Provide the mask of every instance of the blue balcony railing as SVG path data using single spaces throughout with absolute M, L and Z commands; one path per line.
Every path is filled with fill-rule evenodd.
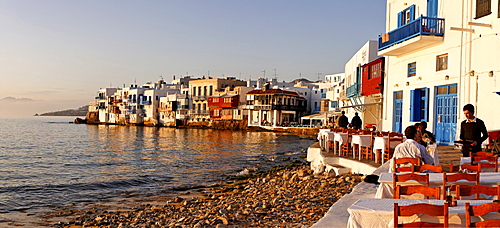
M 353 84 L 347 88 L 346 93 L 346 97 L 355 97 L 359 95 L 360 93 L 361 84 L 359 83 L 355 83 Z
M 142 105 L 151 105 L 152 103 L 152 101 L 146 100 L 144 101 L 140 101 L 139 104 Z
M 437 18 L 421 17 L 409 23 L 389 32 L 387 38 L 387 35 L 383 35 L 379 37 L 379 51 L 394 45 L 400 43 L 417 36 L 426 35 L 444 36 L 445 22 L 443 18 Z

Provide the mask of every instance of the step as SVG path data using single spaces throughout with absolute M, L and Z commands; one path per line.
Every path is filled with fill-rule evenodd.
M 350 173 L 351 171 L 351 169 L 340 165 L 334 165 L 326 164 L 325 167 L 325 174 L 329 175 L 330 176 L 335 176 L 343 174 Z

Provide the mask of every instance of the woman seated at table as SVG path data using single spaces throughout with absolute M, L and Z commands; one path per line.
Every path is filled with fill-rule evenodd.
M 391 161 L 390 167 L 392 167 L 393 160 L 395 159 L 408 157 L 413 158 L 421 158 L 422 164 L 429 164 L 434 165 L 434 158 L 429 155 L 425 147 L 414 140 L 418 132 L 416 126 L 410 125 L 405 130 L 405 135 L 407 139 L 404 142 L 397 145 L 394 151 L 393 159 Z

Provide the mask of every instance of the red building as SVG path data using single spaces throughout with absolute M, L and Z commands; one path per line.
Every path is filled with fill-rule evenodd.
M 216 97 L 209 97 L 208 100 L 208 105 L 210 112 L 210 118 L 213 119 L 224 119 L 231 120 L 235 118 L 233 116 L 234 110 L 238 109 L 239 101 L 239 95 L 229 95 L 225 95 Z
M 382 57 L 362 66 L 362 77 L 361 96 L 366 96 L 376 94 L 381 94 L 383 90 L 384 67 L 384 57 Z

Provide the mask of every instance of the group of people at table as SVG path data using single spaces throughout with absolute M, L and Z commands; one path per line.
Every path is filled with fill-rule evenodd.
M 474 106 L 468 105 L 463 107 L 466 119 L 461 124 L 460 142 L 464 142 L 462 150 L 463 155 L 458 166 L 449 165 L 449 172 L 443 172 L 443 166 L 436 163 L 434 159 L 416 137 L 419 133 L 418 126 L 408 126 L 405 130 L 406 140 L 395 147 L 393 156 L 390 161 L 389 172 L 381 174 L 376 182 L 378 188 L 374 198 L 361 198 L 348 208 L 349 216 L 348 227 L 399 227 L 413 225 L 419 227 L 425 226 L 430 227 L 500 227 L 500 174 L 498 170 L 498 156 L 492 153 L 481 151 L 480 145 L 488 136 L 484 122 L 474 116 Z

